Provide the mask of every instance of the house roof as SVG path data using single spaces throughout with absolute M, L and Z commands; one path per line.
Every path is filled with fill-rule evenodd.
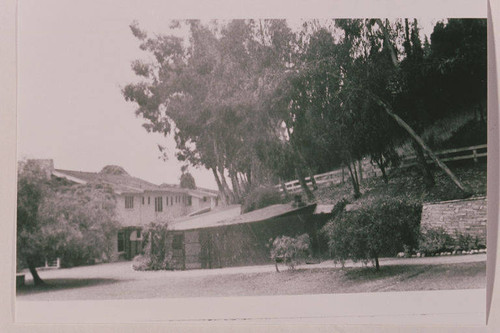
M 282 216 L 303 213 L 310 213 L 312 214 L 317 204 L 308 205 L 300 208 L 296 208 L 289 204 L 277 204 L 243 214 L 240 214 L 241 210 L 241 205 L 234 205 L 215 210 L 211 212 L 191 217 L 185 217 L 174 220 L 170 225 L 172 230 L 185 230 L 205 228 L 236 224 L 249 223 L 261 221 Z
M 174 185 L 166 185 L 168 184 L 158 185 L 154 184 L 136 177 L 131 176 L 122 168 L 118 166 L 106 166 L 99 172 L 88 172 L 68 170 L 58 169 L 54 169 L 52 173 L 54 177 L 65 178 L 74 182 L 82 184 L 91 183 L 102 183 L 110 185 L 116 193 L 120 194 L 131 193 L 158 192 L 170 192 L 185 193 L 196 197 L 211 196 L 217 196 L 217 193 L 205 191 L 183 189 Z

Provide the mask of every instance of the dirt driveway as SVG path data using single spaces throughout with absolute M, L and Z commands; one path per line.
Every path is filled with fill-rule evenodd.
M 35 288 L 32 284 L 30 273 L 26 274 L 27 286 L 19 289 L 17 293 L 18 300 L 54 300 L 152 298 L 175 297 L 270 295 L 342 293 L 409 290 L 465 289 L 485 287 L 486 279 L 486 254 L 476 255 L 401 259 L 389 258 L 380 260 L 381 270 L 378 274 L 372 269 L 361 269 L 361 264 L 346 263 L 347 269 L 343 270 L 331 261 L 314 264 L 298 266 L 296 271 L 289 271 L 282 266 L 282 273 L 276 273 L 273 265 L 238 267 L 205 270 L 137 272 L 131 268 L 131 262 L 123 262 L 71 268 L 39 271 L 40 275 L 48 284 L 42 288 Z

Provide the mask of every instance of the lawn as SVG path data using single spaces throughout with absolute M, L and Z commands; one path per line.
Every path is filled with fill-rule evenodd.
M 110 266 L 113 274 L 99 273 L 91 268 L 76 268 L 64 271 L 40 273 L 47 283 L 45 287 L 34 287 L 30 284 L 17 290 L 18 300 L 58 300 L 127 299 L 185 297 L 244 296 L 316 294 L 428 290 L 465 289 L 480 289 L 486 287 L 486 261 L 440 264 L 416 264 L 404 265 L 398 264 L 382 266 L 378 273 L 372 268 L 350 267 L 343 269 L 339 267 L 325 267 L 303 268 L 292 271 L 286 269 L 279 273 L 270 270 L 261 272 L 243 272 L 227 274 L 219 274 L 217 270 L 166 272 L 136 272 L 131 270 L 129 264 L 121 263 Z

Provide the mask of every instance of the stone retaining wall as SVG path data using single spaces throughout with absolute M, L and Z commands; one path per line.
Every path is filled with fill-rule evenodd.
M 485 246 L 486 242 L 487 204 L 486 197 L 478 197 L 469 199 L 448 201 L 433 203 L 424 203 L 422 210 L 421 227 L 431 227 L 436 228 L 441 227 L 445 229 L 447 233 L 453 236 L 456 231 L 465 234 L 469 234 L 475 237 L 477 236 Z

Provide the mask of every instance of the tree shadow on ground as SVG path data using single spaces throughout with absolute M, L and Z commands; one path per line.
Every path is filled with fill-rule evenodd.
M 22 286 L 16 288 L 16 295 L 20 296 L 25 295 L 36 294 L 45 292 L 79 288 L 110 284 L 119 282 L 124 280 L 111 279 L 107 278 L 67 278 L 63 279 L 44 279 L 45 284 L 40 286 L 36 286 L 32 284 L 29 284 Z
M 391 277 L 401 276 L 407 278 L 415 276 L 434 268 L 428 265 L 392 265 L 390 266 L 381 266 L 379 271 L 376 271 L 374 267 L 366 267 L 346 268 L 344 276 L 347 280 L 360 282 L 376 280 Z

